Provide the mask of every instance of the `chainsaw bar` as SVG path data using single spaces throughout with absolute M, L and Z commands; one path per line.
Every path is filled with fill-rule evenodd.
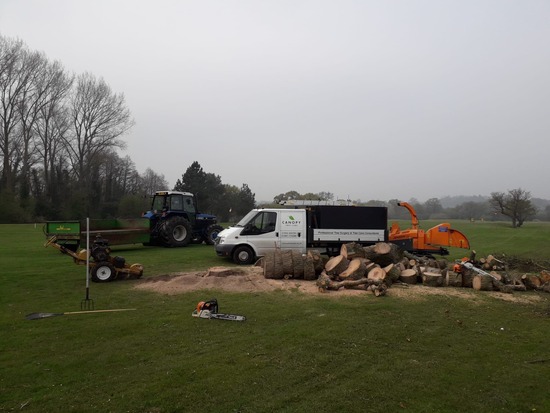
M 210 319 L 216 319 L 232 321 L 245 321 L 247 317 L 240 315 L 220 313 L 215 313 L 208 310 L 202 310 L 200 311 L 194 310 L 192 314 L 193 317 L 203 318 Z

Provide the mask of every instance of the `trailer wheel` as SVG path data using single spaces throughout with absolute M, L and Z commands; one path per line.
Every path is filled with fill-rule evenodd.
M 192 236 L 192 228 L 190 223 L 184 217 L 174 217 L 163 222 L 161 228 L 160 235 L 164 245 L 168 247 L 182 247 L 186 246 L 191 242 Z
M 215 241 L 215 240 L 220 232 L 223 231 L 223 227 L 219 225 L 214 224 L 209 226 L 206 230 L 206 232 L 205 241 L 207 245 L 214 245 Z
M 236 264 L 243 265 L 249 265 L 253 263 L 254 257 L 254 253 L 252 249 L 250 247 L 246 246 L 239 246 L 234 250 L 233 255 L 233 260 Z
M 116 277 L 116 273 L 115 269 L 111 263 L 107 262 L 98 262 L 91 270 L 92 281 L 97 282 L 108 282 L 114 280 Z

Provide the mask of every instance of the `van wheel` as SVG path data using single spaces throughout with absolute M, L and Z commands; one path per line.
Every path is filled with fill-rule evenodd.
M 250 247 L 246 246 L 238 246 L 233 253 L 233 260 L 236 264 L 243 265 L 249 265 L 253 263 L 254 257 L 254 253 L 252 249 Z

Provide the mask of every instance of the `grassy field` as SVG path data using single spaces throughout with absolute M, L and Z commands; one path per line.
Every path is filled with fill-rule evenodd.
M 133 311 L 61 316 L 33 321 L 24 319 L 31 312 L 77 312 L 85 295 L 85 270 L 54 249 L 43 247 L 44 237 L 40 225 L 0 225 L 0 329 L 0 412 L 310 412 L 549 412 L 548 381 L 550 374 L 550 294 L 531 292 L 514 294 L 516 301 L 497 299 L 493 293 L 469 291 L 470 300 L 445 294 L 408 299 L 390 295 L 377 298 L 367 292 L 364 296 L 331 298 L 281 292 L 265 293 L 229 293 L 221 291 L 196 291 L 170 296 L 134 289 L 137 279 L 90 285 L 90 295 L 97 309 L 137 308 Z M 478 254 L 501 253 L 540 260 L 550 258 L 550 224 L 530 223 L 516 230 L 503 223 L 453 222 L 453 226 L 467 234 Z M 192 246 L 186 248 L 114 247 L 114 253 L 145 266 L 145 278 L 172 272 L 200 270 L 231 263 L 215 256 L 212 246 Z M 216 297 L 223 311 L 247 315 L 245 323 L 195 319 L 190 314 L 198 301 Z M 468 253 L 462 250 L 452 251 L 451 260 Z

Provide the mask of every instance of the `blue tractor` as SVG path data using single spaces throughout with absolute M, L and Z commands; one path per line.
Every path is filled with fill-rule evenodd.
M 198 213 L 196 206 L 194 195 L 188 192 L 168 191 L 156 191 L 153 197 L 151 209 L 142 215 L 150 221 L 150 226 L 151 230 L 150 237 L 150 244 L 157 245 L 162 245 L 168 247 L 184 247 L 191 243 L 200 243 L 204 242 L 212 246 L 218 234 L 224 228 L 217 224 L 217 219 L 214 215 Z

